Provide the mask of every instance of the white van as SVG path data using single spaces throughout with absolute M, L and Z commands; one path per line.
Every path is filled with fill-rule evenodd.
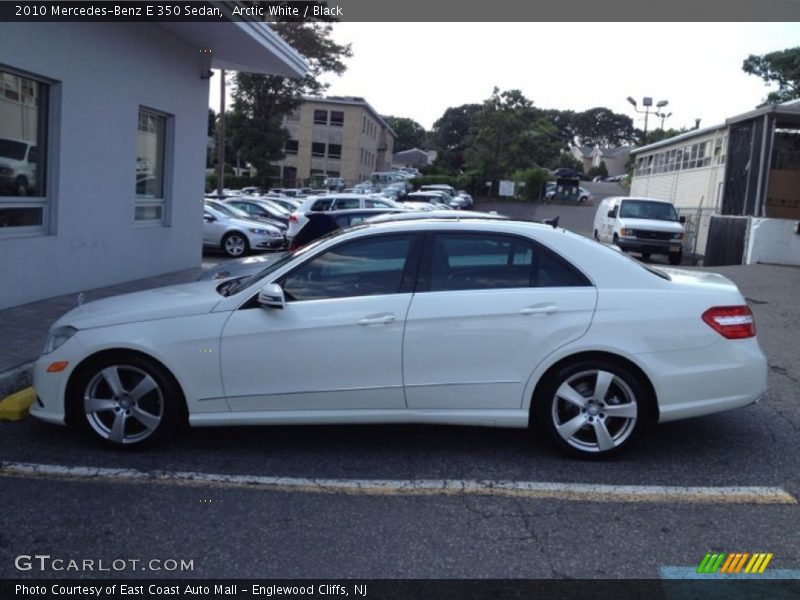
M 682 246 L 685 233 L 683 225 L 686 217 L 679 217 L 673 204 L 667 201 L 645 198 L 621 197 L 611 197 L 601 200 L 594 219 L 594 237 L 597 241 L 614 244 L 624 251 L 639 252 L 645 260 L 652 254 L 667 255 L 670 265 L 679 265 L 682 259 Z
M 34 142 L 7 138 L 0 138 L 0 195 L 5 195 L 5 190 L 14 195 L 25 196 L 36 192 L 36 181 L 37 149 Z

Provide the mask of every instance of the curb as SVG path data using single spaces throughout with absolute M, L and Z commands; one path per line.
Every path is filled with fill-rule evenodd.
M 0 373 L 0 399 L 8 395 L 23 390 L 32 385 L 32 375 L 34 362 L 32 361 L 10 370 Z
M 0 402 L 0 420 L 16 421 L 21 420 L 28 416 L 29 409 L 35 399 L 36 395 L 33 387 L 29 387 L 8 396 Z

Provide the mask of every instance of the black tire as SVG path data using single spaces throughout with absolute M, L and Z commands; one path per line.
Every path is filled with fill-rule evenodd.
M 641 255 L 643 261 L 648 261 L 650 260 L 651 254 L 648 252 L 642 252 Z
M 595 228 L 594 233 L 594 240 L 599 242 L 599 239 L 598 232 Z
M 599 358 L 579 360 L 561 367 L 549 376 L 537 389 L 537 395 L 533 400 L 533 424 L 537 430 L 546 434 L 558 448 L 570 456 L 593 460 L 603 459 L 614 456 L 626 450 L 635 440 L 650 420 L 652 412 L 652 401 L 647 387 L 638 374 L 629 368 L 611 360 Z M 595 398 L 598 389 L 606 391 L 602 399 Z M 615 411 L 619 416 L 609 416 L 608 411 Z
M 156 362 L 138 354 L 128 353 L 115 353 L 106 355 L 80 368 L 69 385 L 70 395 L 68 399 L 69 423 L 76 426 L 104 445 L 118 449 L 136 449 L 150 447 L 162 441 L 174 430 L 176 425 L 186 420 L 185 402 L 178 384 L 169 372 Z
M 680 265 L 680 264 L 682 260 L 682 252 L 677 252 L 679 253 L 670 253 L 668 256 L 668 260 L 669 264 L 675 266 Z
M 16 179 L 15 184 L 15 189 L 16 195 L 21 196 L 27 196 L 29 192 L 29 184 L 27 178 L 23 176 L 21 176 Z
M 619 242 L 618 235 L 615 233 L 613 236 L 613 243 L 614 245 L 618 245 L 618 240 Z
M 246 236 L 239 232 L 229 232 L 222 238 L 221 245 L 222 251 L 228 256 L 232 258 L 239 258 L 245 256 L 249 251 L 249 244 Z

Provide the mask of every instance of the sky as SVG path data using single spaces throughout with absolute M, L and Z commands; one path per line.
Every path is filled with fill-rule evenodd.
M 762 101 L 770 90 L 759 77 L 745 74 L 740 67 L 747 56 L 800 46 L 800 23 L 633 23 L 336 23 L 332 37 L 339 43 L 351 43 L 353 53 L 342 76 L 328 75 L 322 79 L 331 85 L 326 95 L 363 96 L 380 114 L 412 118 L 427 129 L 451 106 L 481 102 L 490 96 L 493 88 L 518 89 L 539 108 L 582 111 L 599 105 L 632 117 L 638 128 L 644 127 L 644 114 L 637 114 L 625 98 L 634 97 L 642 110 L 642 97 L 668 101 L 665 128 L 693 127 L 698 117 L 702 127 L 718 124 L 727 118 L 750 110 Z M 210 106 L 218 111 L 219 77 L 211 79 Z M 660 120 L 650 114 L 648 130 L 660 127 Z

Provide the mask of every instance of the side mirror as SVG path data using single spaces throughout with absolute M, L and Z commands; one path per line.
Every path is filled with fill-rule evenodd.
M 615 218 L 616 216 L 616 211 L 614 210 L 610 210 L 609 212 L 608 210 L 607 216 L 610 218 Z
M 216 221 L 216 218 L 214 216 L 206 214 L 205 216 L 204 214 L 204 221 L 207 222 L 211 222 Z
M 284 292 L 280 285 L 274 283 L 263 286 L 259 292 L 258 299 L 259 304 L 264 308 L 268 307 L 281 309 L 285 308 L 286 302 Z
M 685 216 L 681 216 L 679 217 L 679 221 L 681 224 L 685 224 L 686 220 L 686 218 Z

